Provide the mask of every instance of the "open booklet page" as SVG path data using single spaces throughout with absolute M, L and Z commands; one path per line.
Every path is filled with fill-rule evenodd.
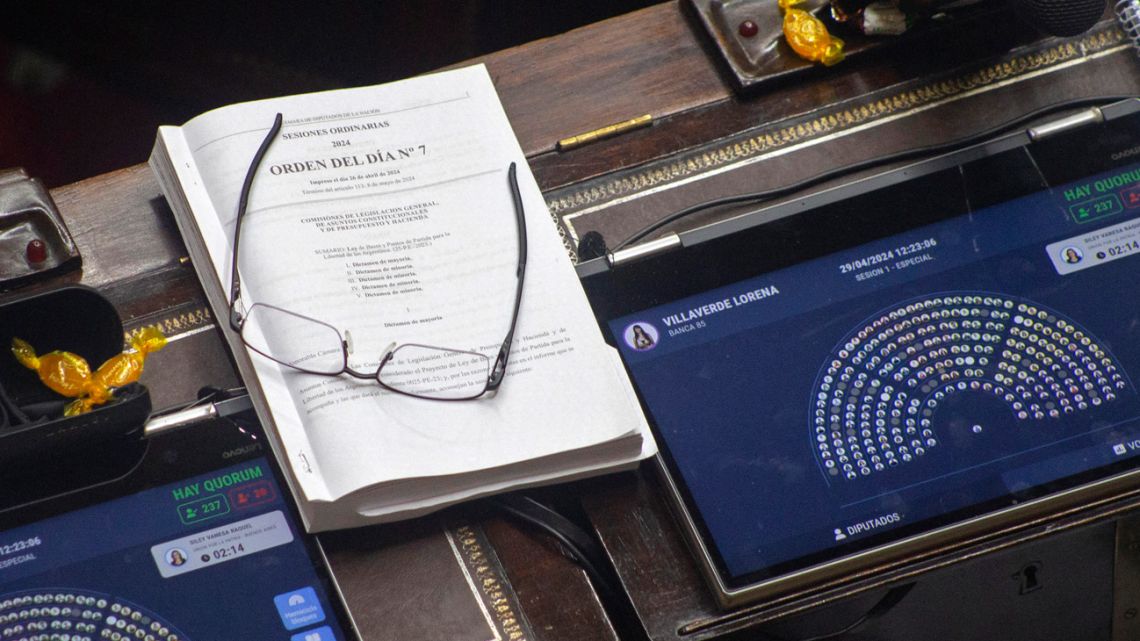
M 579 450 L 625 438 L 625 461 L 642 457 L 643 417 L 612 349 L 606 346 L 484 67 L 478 66 L 375 87 L 312 94 L 234 105 L 204 114 L 180 128 L 163 127 L 159 132 L 223 290 L 228 293 L 235 219 L 242 179 L 279 111 L 284 123 L 254 177 L 240 236 L 241 306 L 271 305 L 337 328 L 350 345 L 349 366 L 371 374 L 390 343 L 414 343 L 482 353 L 493 360 L 509 328 L 517 283 L 518 229 L 507 168 L 516 162 L 530 251 L 514 347 L 498 394 L 466 402 L 429 401 L 391 393 L 370 380 L 303 374 L 250 352 L 281 443 L 308 501 L 331 501 L 359 489 L 403 479 L 456 475 Z M 261 326 L 255 314 L 245 332 L 260 340 L 285 330 L 284 343 L 314 341 L 298 329 Z M 457 373 L 447 364 L 426 359 L 413 374 L 443 386 Z

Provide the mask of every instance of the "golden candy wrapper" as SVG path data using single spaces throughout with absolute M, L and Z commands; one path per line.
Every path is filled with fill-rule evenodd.
M 800 57 L 812 61 L 817 61 L 827 66 L 834 65 L 843 59 L 843 41 L 829 33 L 823 22 L 809 12 L 797 7 L 803 4 L 803 0 L 779 0 L 780 7 L 784 10 L 783 31 L 785 38 L 789 45 Z
M 164 335 L 157 328 L 147 327 L 131 338 L 130 349 L 108 359 L 94 373 L 83 357 L 69 352 L 55 351 L 42 355 L 37 355 L 33 347 L 22 339 L 13 338 L 11 349 L 17 360 L 24 366 L 36 372 L 44 385 L 58 394 L 76 399 L 65 407 L 64 416 L 73 416 L 90 411 L 93 407 L 111 401 L 115 389 L 137 381 L 141 375 L 146 357 L 151 353 L 161 350 L 167 344 Z

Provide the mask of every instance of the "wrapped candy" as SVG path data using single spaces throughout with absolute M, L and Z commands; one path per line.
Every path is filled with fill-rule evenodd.
M 843 59 L 843 41 L 831 35 L 824 24 L 816 17 L 800 7 L 805 0 L 779 0 L 779 7 L 784 10 L 783 31 L 786 40 L 793 50 L 801 57 L 808 60 L 820 62 L 828 66 L 834 65 Z
M 916 21 L 929 16 L 931 0 L 831 0 L 831 15 L 836 22 L 851 30 L 870 36 L 887 36 L 904 34 Z
M 11 349 L 17 360 L 24 366 L 37 372 L 41 381 L 48 388 L 64 396 L 77 399 L 64 408 L 64 416 L 73 416 L 90 411 L 93 407 L 113 400 L 115 389 L 137 381 L 142 372 L 145 360 L 148 355 L 163 348 L 167 342 L 164 336 L 156 327 L 147 327 L 131 338 L 131 349 L 110 358 L 93 372 L 85 359 L 78 355 L 63 351 L 55 351 L 38 356 L 32 346 L 19 338 L 13 338 Z

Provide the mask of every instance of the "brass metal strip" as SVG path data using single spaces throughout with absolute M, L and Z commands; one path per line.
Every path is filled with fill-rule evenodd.
M 173 314 L 155 321 L 147 322 L 124 332 L 124 343 L 129 344 L 132 337 L 136 336 L 144 329 L 148 327 L 154 327 L 160 330 L 169 340 L 188 332 L 213 325 L 214 317 L 208 307 L 199 307 L 187 311 Z
M 476 583 L 490 607 L 491 612 L 507 641 L 526 641 L 527 635 L 519 614 L 515 612 L 513 603 L 509 595 L 510 588 L 504 584 L 503 579 L 483 548 L 481 538 L 470 525 L 461 525 L 452 529 L 465 561 L 473 572 Z
M 651 125 L 653 118 L 651 114 L 645 114 L 640 116 L 580 134 L 559 140 L 556 146 L 557 151 L 567 151 L 597 141 L 612 137 Z

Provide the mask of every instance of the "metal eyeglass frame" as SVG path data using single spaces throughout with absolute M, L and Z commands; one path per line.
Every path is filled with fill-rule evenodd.
M 499 349 L 484 386 L 479 393 L 464 397 L 448 398 L 418 394 L 387 385 L 379 379 L 385 365 L 391 361 L 395 351 L 404 346 L 420 347 L 488 358 L 486 354 L 414 343 L 392 344 L 385 349 L 375 372 L 371 374 L 355 370 L 348 366 L 349 344 L 340 330 L 330 324 L 278 307 L 262 303 L 254 303 L 250 309 L 259 305 L 326 326 L 336 332 L 341 344 L 343 368 L 337 372 L 314 371 L 283 362 L 249 344 L 243 336 L 244 323 L 249 314 L 238 309 L 241 291 L 238 264 L 238 252 L 242 223 L 247 210 L 249 194 L 254 178 L 266 153 L 282 128 L 283 116 L 278 112 L 273 124 L 253 158 L 242 185 L 237 210 L 233 244 L 229 322 L 230 326 L 250 349 L 282 365 L 298 371 L 321 376 L 338 376 L 345 374 L 357 379 L 372 380 L 382 387 L 392 392 L 423 399 L 452 401 L 473 400 L 498 389 L 503 380 L 519 315 L 527 258 L 527 238 L 524 209 L 517 181 L 516 163 L 512 162 L 508 169 L 508 179 L 517 222 L 519 255 L 516 270 L 517 282 L 510 325 L 506 336 Z

